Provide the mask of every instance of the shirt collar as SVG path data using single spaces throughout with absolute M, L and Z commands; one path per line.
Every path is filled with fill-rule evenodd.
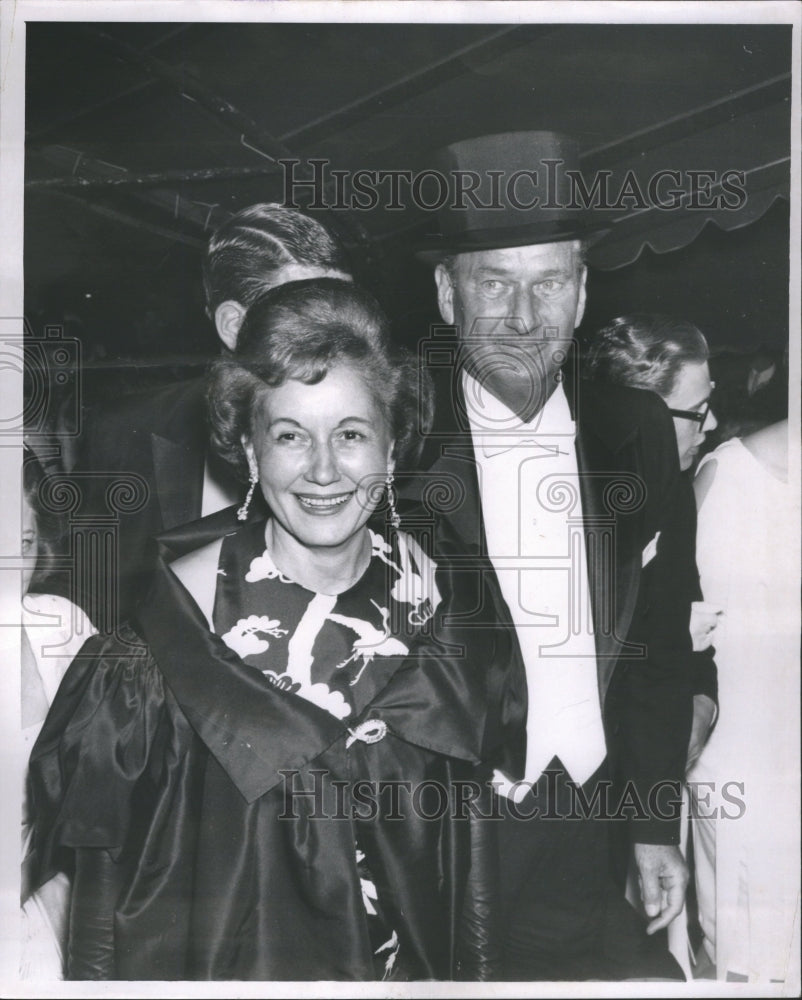
M 466 373 L 463 377 L 464 398 L 474 444 L 484 457 L 489 457 L 509 451 L 513 447 L 540 447 L 553 452 L 572 447 L 576 429 L 562 383 L 558 383 L 556 388 L 540 411 L 529 421 L 524 421 L 489 391 L 485 389 L 471 376 Z

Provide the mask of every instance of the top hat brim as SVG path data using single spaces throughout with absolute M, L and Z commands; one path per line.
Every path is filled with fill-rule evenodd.
M 456 254 L 487 250 L 581 240 L 592 246 L 610 232 L 610 226 L 583 222 L 573 223 L 569 220 L 556 220 L 552 223 L 535 223 L 529 226 L 523 225 L 468 231 L 457 234 L 433 234 L 423 239 L 414 249 L 415 256 L 422 261 L 433 264 L 439 263 L 442 259 Z

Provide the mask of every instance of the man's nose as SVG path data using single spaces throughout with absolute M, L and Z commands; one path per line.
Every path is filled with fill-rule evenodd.
M 306 477 L 309 481 L 322 486 L 328 485 L 337 480 L 339 476 L 335 455 L 329 442 L 314 445 L 306 473 Z
M 515 296 L 512 306 L 512 311 L 506 325 L 520 335 L 531 334 L 537 331 L 541 325 L 540 312 L 540 303 L 536 295 L 531 290 L 520 289 Z

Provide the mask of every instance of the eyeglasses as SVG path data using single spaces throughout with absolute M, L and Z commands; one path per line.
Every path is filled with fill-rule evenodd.
M 711 406 L 711 401 L 709 397 L 698 410 L 685 410 L 668 408 L 672 416 L 697 422 L 702 427 L 707 419 Z M 715 389 L 715 383 L 711 381 L 711 391 Z

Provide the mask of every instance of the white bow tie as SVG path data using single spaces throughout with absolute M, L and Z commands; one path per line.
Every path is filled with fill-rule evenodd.
M 508 452 L 514 448 L 536 448 L 546 454 L 556 455 L 560 454 L 565 455 L 570 454 L 572 439 L 566 435 L 550 435 L 538 434 L 529 438 L 522 435 L 514 437 L 484 437 L 479 439 L 479 444 L 484 457 L 491 458 Z

